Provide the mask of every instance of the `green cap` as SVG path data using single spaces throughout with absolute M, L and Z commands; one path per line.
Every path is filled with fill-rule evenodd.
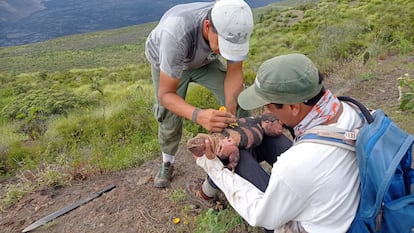
M 309 58 L 302 54 L 289 54 L 275 57 L 266 61 L 259 67 L 254 84 L 243 91 L 238 98 L 239 105 L 244 109 L 249 110 L 263 106 L 270 103 L 287 104 L 292 104 L 305 102 L 314 97 L 320 92 L 323 86 L 319 81 L 318 69 Z

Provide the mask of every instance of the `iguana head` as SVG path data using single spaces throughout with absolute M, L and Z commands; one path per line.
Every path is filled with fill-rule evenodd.
M 214 140 L 212 140 L 211 135 L 200 133 L 194 137 L 188 140 L 186 146 L 187 148 L 194 156 L 199 157 L 203 156 L 205 154 L 206 150 L 206 146 L 205 142 L 206 140 L 210 140 L 210 144 L 211 142 L 214 149 Z

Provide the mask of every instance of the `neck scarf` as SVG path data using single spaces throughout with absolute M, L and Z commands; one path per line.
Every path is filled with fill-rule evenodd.
M 337 97 L 332 94 L 330 90 L 326 90 L 324 94 L 320 99 L 313 107 L 303 120 L 296 126 L 294 128 L 296 138 L 299 138 L 305 131 L 314 127 L 315 126 L 323 124 L 330 120 L 336 115 L 338 111 L 340 106 L 340 102 Z

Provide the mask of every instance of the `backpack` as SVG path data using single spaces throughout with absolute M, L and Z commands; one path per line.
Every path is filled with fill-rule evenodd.
M 336 146 L 355 151 L 359 170 L 361 195 L 357 213 L 347 233 L 414 233 L 414 175 L 412 151 L 414 140 L 414 136 L 402 130 L 380 109 L 375 110 L 373 114 L 359 102 L 349 97 L 342 97 L 338 100 L 349 102 L 356 106 L 367 121 L 361 128 L 348 131 L 334 127 L 321 125 L 306 131 L 304 135 L 296 139 L 297 143 L 308 141 Z

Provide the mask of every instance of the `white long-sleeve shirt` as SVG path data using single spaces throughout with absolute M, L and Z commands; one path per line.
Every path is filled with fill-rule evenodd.
M 264 193 L 257 189 L 253 184 L 227 169 L 224 169 L 219 159 L 208 160 L 205 156 L 197 159 L 197 164 L 204 169 L 223 192 L 231 205 L 250 225 L 264 227 L 268 229 L 277 229 L 282 227 L 290 221 L 298 221 L 308 233 L 325 233 L 346 232 L 355 216 L 360 197 L 358 167 L 354 152 L 334 146 L 308 142 L 304 142 L 293 146 L 282 155 L 273 166 L 268 186 Z M 357 112 L 345 103 L 343 112 L 336 123 L 330 125 L 344 129 L 352 129 L 361 125 L 362 121 Z

